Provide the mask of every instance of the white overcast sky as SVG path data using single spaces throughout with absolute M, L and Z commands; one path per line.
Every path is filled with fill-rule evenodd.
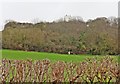
M 21 22 L 25 21 L 26 22 L 31 22 L 32 20 L 37 18 L 42 21 L 52 21 L 61 17 L 64 17 L 66 15 L 77 16 L 81 16 L 86 22 L 89 19 L 94 19 L 98 17 L 108 17 L 113 16 L 117 17 L 118 15 L 118 0 L 89 0 L 89 2 L 86 0 L 67 0 L 57 0 L 59 1 L 52 0 L 51 2 L 47 0 L 29 0 L 23 0 L 19 1 L 15 0 L 11 0 L 7 1 L 8 0 L 2 0 L 0 4 L 0 30 L 3 29 L 4 24 L 5 20 L 13 20 Z

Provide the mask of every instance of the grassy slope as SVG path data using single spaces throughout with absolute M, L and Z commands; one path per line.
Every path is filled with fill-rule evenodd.
M 70 61 L 77 62 L 82 61 L 86 58 L 94 57 L 96 56 L 86 55 L 73 55 L 59 54 L 52 53 L 38 52 L 28 52 L 24 51 L 10 50 L 2 50 L 2 58 L 11 59 L 25 60 L 28 59 L 38 60 L 45 59 L 50 59 L 51 61 L 55 61 L 60 60 L 70 62 Z M 117 57 L 113 57 L 116 59 L 117 59 Z M 101 57 L 103 56 L 98 56 Z

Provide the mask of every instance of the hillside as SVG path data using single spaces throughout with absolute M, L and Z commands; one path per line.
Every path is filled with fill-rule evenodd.
M 118 28 L 118 24 L 116 20 L 117 18 L 114 19 L 114 21 L 107 19 L 109 18 L 101 17 L 101 18 L 97 18 L 94 20 L 90 20 L 86 22 L 79 20 L 73 19 L 68 21 L 48 22 L 40 22 L 35 24 L 31 23 L 22 23 L 14 21 L 12 21 L 8 22 L 5 26 L 4 31 L 2 31 L 3 35 L 2 46 L 3 49 L 10 49 L 32 51 L 48 52 L 61 53 L 68 53 L 69 50 L 72 54 L 110 54 L 115 55 L 113 54 L 118 54 Z

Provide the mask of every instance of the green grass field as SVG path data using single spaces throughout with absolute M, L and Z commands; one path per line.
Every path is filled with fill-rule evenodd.
M 83 61 L 87 58 L 97 57 L 100 58 L 105 56 L 88 55 L 74 55 L 60 54 L 53 53 L 39 52 L 29 52 L 25 51 L 11 50 L 1 50 L 0 52 L 2 52 L 2 59 L 6 58 L 7 59 L 13 59 L 14 60 L 15 59 L 20 60 L 24 60 L 28 59 L 37 60 L 48 59 L 52 61 L 56 61 L 60 60 L 61 61 L 72 62 L 76 62 Z M 118 56 L 110 56 L 117 60 L 118 58 Z
M 38 52 L 28 52 L 24 51 L 10 50 L 2 50 L 2 58 L 11 59 L 16 59 L 23 60 L 30 59 L 37 60 L 48 59 L 52 61 L 56 61 L 60 60 L 65 61 L 81 61 L 85 59 L 87 57 L 92 57 L 90 56 L 86 55 L 88 56 L 84 55 L 72 55 L 60 54 L 52 53 Z

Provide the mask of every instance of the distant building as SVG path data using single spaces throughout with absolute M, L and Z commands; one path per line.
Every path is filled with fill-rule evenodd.
M 72 17 L 70 16 L 72 15 L 65 15 L 64 17 L 64 21 L 68 22 Z
M 83 18 L 79 16 L 77 16 L 65 15 L 64 17 L 64 21 L 66 21 L 66 22 L 75 20 L 79 21 L 83 21 Z
M 87 26 L 88 27 L 89 27 L 88 23 Z

